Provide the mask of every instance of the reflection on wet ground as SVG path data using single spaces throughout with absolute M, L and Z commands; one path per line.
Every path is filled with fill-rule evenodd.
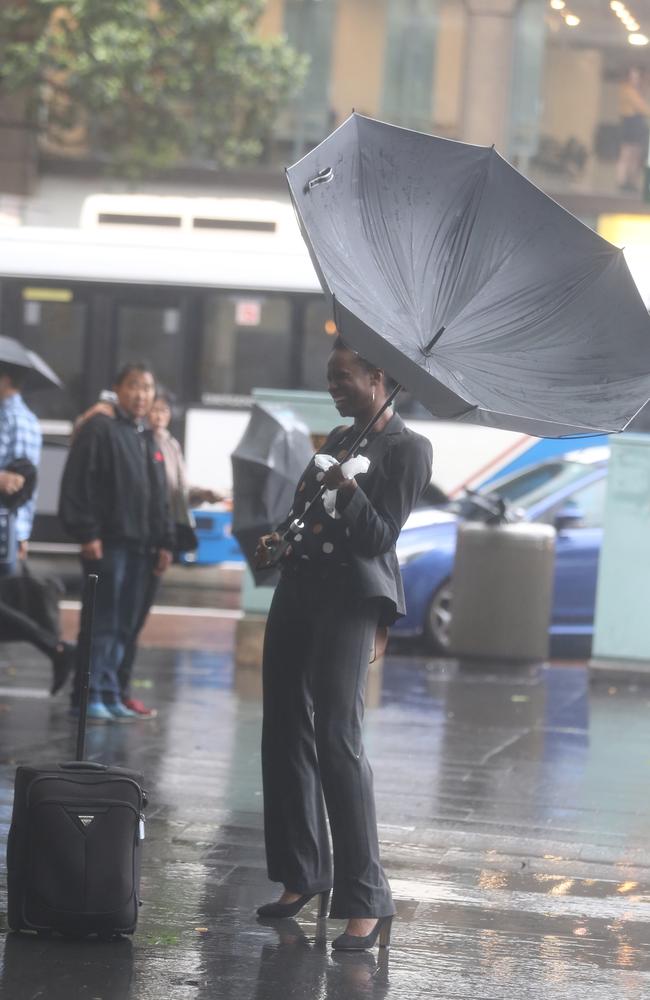
M 265 876 L 258 749 L 260 733 L 259 679 L 256 673 L 235 673 L 231 653 L 233 622 L 225 622 L 218 653 L 144 649 L 140 658 L 138 696 L 161 707 L 156 721 L 90 729 L 89 756 L 143 769 L 150 796 L 142 892 L 145 902 L 135 939 L 111 944 L 35 939 L 3 933 L 0 937 L 0 996 L 5 1000 L 92 1000 L 161 1000 L 166 997 L 241 1000 L 399 998 L 439 997 L 451 1000 L 587 997 L 591 1000 L 650 996 L 650 805 L 648 801 L 650 688 L 590 686 L 584 666 L 473 668 L 453 663 L 391 654 L 370 687 L 366 740 L 374 770 L 382 846 L 399 911 L 390 954 L 332 955 L 328 942 L 343 928 L 340 921 L 317 921 L 311 906 L 295 920 L 265 926 L 255 919 L 255 906 L 275 895 Z M 0 836 L 6 840 L 16 762 L 71 758 L 75 738 L 64 700 L 46 697 L 47 666 L 23 646 L 0 648 Z

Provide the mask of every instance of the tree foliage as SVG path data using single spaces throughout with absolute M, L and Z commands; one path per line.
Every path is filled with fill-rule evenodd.
M 31 94 L 30 113 L 39 128 L 58 141 L 74 127 L 84 126 L 92 147 L 115 169 L 135 175 L 184 160 L 227 168 L 257 159 L 277 113 L 302 84 L 307 64 L 282 38 L 263 39 L 254 31 L 266 0 L 19 0 L 3 0 L 0 6 L 1 90 Z

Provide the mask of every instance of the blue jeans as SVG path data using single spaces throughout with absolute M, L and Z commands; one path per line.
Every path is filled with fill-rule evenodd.
M 91 660 L 90 689 L 90 701 L 104 701 L 112 704 L 120 698 L 118 671 L 128 645 L 135 640 L 142 616 L 143 606 L 147 598 L 148 583 L 153 569 L 154 555 L 148 552 L 141 552 L 120 544 L 105 544 L 101 561 L 82 559 L 82 568 L 85 576 L 92 573 L 98 574 Z M 78 664 L 74 701 L 78 696 L 84 664 Z

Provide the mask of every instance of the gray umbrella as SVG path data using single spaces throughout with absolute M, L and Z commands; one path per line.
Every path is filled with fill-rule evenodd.
M 242 438 L 231 456 L 233 471 L 233 533 L 240 545 L 257 583 L 271 583 L 268 570 L 258 571 L 254 564 L 254 553 L 258 538 L 276 527 L 289 513 L 297 484 L 314 451 L 306 425 L 288 407 L 272 404 L 256 404 L 252 407 L 250 420 Z
M 606 242 L 524 178 L 494 150 L 410 131 L 355 114 L 286 173 L 304 237 L 325 293 L 331 298 L 337 327 L 347 343 L 409 389 L 436 416 L 550 437 L 622 430 L 650 396 L 650 319 L 620 250 Z
M 28 387 L 35 388 L 49 387 L 53 385 L 61 389 L 64 385 L 55 373 L 37 353 L 26 348 L 16 340 L 0 335 L 0 361 L 26 370 Z

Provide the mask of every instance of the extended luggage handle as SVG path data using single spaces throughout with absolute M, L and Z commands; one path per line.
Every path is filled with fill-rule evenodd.
M 87 714 L 89 695 L 91 664 L 93 623 L 98 579 L 98 574 L 89 574 L 86 578 L 82 598 L 80 635 L 79 636 L 79 655 L 82 668 L 81 675 L 81 685 L 76 753 L 76 762 L 84 764 Z

